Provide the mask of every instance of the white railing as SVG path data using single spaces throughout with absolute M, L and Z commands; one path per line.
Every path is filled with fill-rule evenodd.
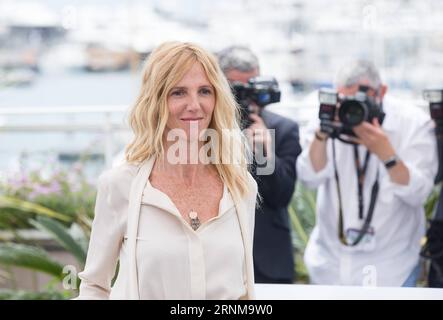
M 129 129 L 125 122 L 125 116 L 128 110 L 128 106 L 70 106 L 68 107 L 20 107 L 16 108 L 4 107 L 0 107 L 0 133 L 10 133 L 12 132 L 21 133 L 25 132 L 30 133 L 34 132 L 38 133 L 47 132 L 102 132 L 105 137 L 103 152 L 106 166 L 111 166 L 113 158 L 114 143 L 113 134 L 118 131 L 128 131 Z M 21 121 L 13 121 L 18 119 L 31 118 L 34 116 L 53 116 L 60 115 L 60 119 L 54 119 L 50 122 L 44 121 L 40 123 L 28 123 Z M 102 116 L 93 123 L 84 122 L 70 118 L 71 115 L 83 115 L 88 117 L 94 114 Z M 68 116 L 64 122 L 62 116 Z M 115 118 L 119 119 L 116 122 Z M 115 115 L 122 115 L 117 117 Z

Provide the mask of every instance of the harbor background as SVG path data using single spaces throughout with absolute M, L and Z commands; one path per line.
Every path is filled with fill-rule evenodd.
M 305 124 L 318 113 L 316 90 L 322 87 L 332 87 L 335 73 L 340 66 L 353 59 L 364 58 L 375 62 L 392 94 L 411 101 L 428 112 L 427 104 L 422 98 L 422 89 L 443 87 L 443 2 L 436 0 L 372 0 L 337 1 L 315 0 L 226 0 L 217 2 L 206 0 L 162 0 L 140 1 L 95 0 L 87 1 L 52 0 L 26 1 L 0 0 L 0 179 L 2 194 L 68 212 L 69 220 L 65 226 L 72 237 L 82 243 L 78 252 L 85 247 L 93 202 L 93 190 L 99 174 L 119 158 L 130 137 L 130 132 L 126 121 L 129 109 L 138 94 L 142 63 L 153 49 L 165 40 L 194 41 L 215 53 L 229 45 L 245 45 L 254 50 L 260 59 L 262 74 L 276 77 L 282 91 L 282 102 L 266 107 L 296 121 L 301 125 L 302 135 Z M 29 244 L 35 241 L 63 266 L 71 264 L 81 269 L 81 254 L 74 260 L 63 246 L 41 233 L 29 232 L 28 216 L 23 215 L 23 221 L 16 221 L 17 210 L 26 211 L 33 220 L 39 214 L 23 205 L 2 201 L 0 207 L 8 218 L 0 219 L 1 242 L 17 241 L 16 230 Z M 310 205 L 315 193 L 299 188 L 293 202 L 294 247 L 299 262 L 307 239 L 315 220 L 315 208 Z M 0 287 L 38 291 L 47 288 L 54 274 L 38 271 L 29 274 L 26 267 L 0 269 Z M 48 182 L 54 174 L 74 174 L 79 187 L 57 187 Z M 298 282 L 307 283 L 308 279 L 303 263 L 297 262 Z M 71 209 L 75 205 L 89 209 L 77 217 L 78 209 Z M 60 198 L 72 199 L 68 206 Z M 18 187 L 29 191 L 21 194 Z M 89 195 L 81 199 L 79 193 Z

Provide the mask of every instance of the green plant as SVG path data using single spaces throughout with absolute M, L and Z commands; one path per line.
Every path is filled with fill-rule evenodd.
M 85 246 L 86 239 L 81 239 L 84 241 L 77 240 L 73 238 L 70 234 L 68 229 L 63 225 L 57 221 L 53 219 L 46 217 L 42 216 L 37 218 L 36 220 L 31 220 L 31 224 L 40 230 L 47 233 L 58 243 L 66 250 L 72 254 L 77 260 L 82 267 L 86 260 L 87 253 L 87 249 Z
M 7 242 L 0 243 L 0 264 L 9 271 L 1 273 L 2 279 L 13 278 L 11 267 L 19 267 L 45 273 L 53 277 L 50 283 L 60 283 L 64 276 L 62 265 L 50 257 L 49 253 L 20 236 L 20 229 L 35 228 L 45 233 L 76 258 L 78 264 L 82 269 L 86 260 L 87 250 L 94 210 L 95 196 L 95 187 L 88 182 L 80 170 L 63 171 L 59 170 L 49 175 L 42 172 L 35 171 L 10 178 L 0 182 L 0 231 L 10 231 L 15 236 Z M 42 298 L 46 299 L 66 297 L 73 293 L 59 292 L 55 289 L 38 293 L 22 291 L 0 291 L 0 298 L 24 299 L 31 298 Z M 77 227 L 77 231 L 75 237 L 71 231 Z
M 436 207 L 437 203 L 439 199 L 441 187 L 443 187 L 439 184 L 435 186 L 430 194 L 424 204 L 425 215 L 427 219 L 431 219 Z
M 63 280 L 63 266 L 56 261 L 55 261 L 42 249 L 32 246 L 22 244 L 10 243 L 0 243 L 0 264 L 7 265 L 16 266 L 35 270 L 46 273 L 60 280 Z
M 38 292 L 21 290 L 0 289 L 0 300 L 57 300 L 68 299 L 72 296 L 67 292 L 61 292 L 54 289 L 50 289 Z
M 300 183 L 297 183 L 295 192 L 288 208 L 289 216 L 293 232 L 292 231 L 293 239 L 293 244 L 295 252 L 295 265 L 296 281 L 298 282 L 305 283 L 309 282 L 308 273 L 304 264 L 303 259 L 304 251 L 308 241 L 311 232 L 315 224 L 316 196 L 316 192 L 308 189 Z
M 81 164 L 70 170 L 55 169 L 48 172 L 48 169 L 43 168 L 39 170 L 15 173 L 0 182 L 0 229 L 7 230 L 11 230 L 33 228 L 29 221 L 39 215 L 43 215 L 57 219 L 65 225 L 68 226 L 74 222 L 80 225 L 86 233 L 90 231 L 93 216 L 96 190 L 94 185 L 88 182 L 82 170 Z

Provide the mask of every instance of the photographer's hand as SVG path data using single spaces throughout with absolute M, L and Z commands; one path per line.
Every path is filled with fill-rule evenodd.
M 395 151 L 390 142 L 387 136 L 379 124 L 378 119 L 374 118 L 372 124 L 365 121 L 361 124 L 353 128 L 354 133 L 356 134 L 358 138 L 352 140 L 358 143 L 362 144 L 372 153 L 378 156 L 381 161 L 385 161 L 394 155 L 395 155 Z
M 309 153 L 310 158 L 312 166 L 315 172 L 318 172 L 325 168 L 327 161 L 327 151 L 326 149 L 327 143 L 326 143 L 329 136 L 328 134 L 324 133 L 322 129 L 317 129 L 315 132 L 314 138 L 310 146 Z
M 377 118 L 374 118 L 372 123 L 365 122 L 353 128 L 354 133 L 359 137 L 351 139 L 357 143 L 364 145 L 369 151 L 377 156 L 380 160 L 384 162 L 388 160 L 396 154 L 395 150 L 390 142 L 388 137 L 381 127 Z M 404 185 L 409 185 L 409 170 L 400 159 L 397 164 L 388 170 L 391 180 L 396 183 Z
M 268 151 L 272 151 L 272 138 L 262 118 L 256 114 L 252 113 L 249 116 L 253 122 L 246 130 L 246 135 L 251 146 L 254 151 L 260 151 L 256 149 L 259 144 L 263 146 L 264 155 L 268 158 L 273 155 Z
M 324 120 L 320 120 L 320 127 L 315 131 L 314 138 L 310 146 L 309 153 L 310 158 L 312 166 L 315 172 L 319 172 L 325 168 L 327 164 L 327 142 L 328 138 L 335 134 L 336 130 L 341 126 L 340 122 L 338 120 L 338 116 L 334 121 Z

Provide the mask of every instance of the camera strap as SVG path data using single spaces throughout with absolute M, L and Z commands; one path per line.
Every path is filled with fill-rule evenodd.
M 358 189 L 358 201 L 359 215 L 359 219 L 363 219 L 364 201 L 364 196 L 363 191 L 365 176 L 369 160 L 370 154 L 369 150 L 366 153 L 364 163 L 362 168 L 360 164 L 358 146 L 354 144 L 354 154 L 356 171 L 357 175 Z
M 377 167 L 376 179 L 372 187 L 371 192 L 371 196 L 370 203 L 366 217 L 362 227 L 359 231 L 358 235 L 352 243 L 348 243 L 345 234 L 344 230 L 343 213 L 343 207 L 341 197 L 341 191 L 336 161 L 336 152 L 335 143 L 333 139 L 332 142 L 333 160 L 334 174 L 336 183 L 338 198 L 339 208 L 339 212 L 338 235 L 341 243 L 347 246 L 356 246 L 363 238 L 369 229 L 375 207 L 376 197 L 377 199 L 379 188 L 379 171 Z M 368 160 L 369 162 L 369 152 L 368 152 L 365 159 L 365 163 L 363 167 L 364 171 L 366 171 L 367 165 Z M 361 197 L 361 211 L 363 211 L 363 197 Z M 363 194 L 363 182 L 361 185 L 361 194 Z M 359 202 L 359 209 L 360 207 L 360 200 Z M 359 194 L 359 200 L 360 198 L 360 192 Z M 358 151 L 357 154 L 357 159 L 358 157 Z

